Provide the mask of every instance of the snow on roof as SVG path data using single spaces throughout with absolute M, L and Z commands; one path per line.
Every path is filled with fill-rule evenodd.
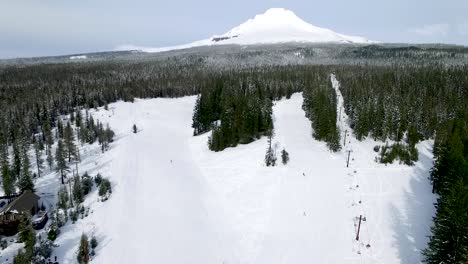
M 18 214 L 18 213 L 26 211 L 30 211 L 37 203 L 40 198 L 39 196 L 28 190 L 24 192 L 21 195 L 13 201 L 4 208 L 1 213 L 3 214 L 9 212 Z

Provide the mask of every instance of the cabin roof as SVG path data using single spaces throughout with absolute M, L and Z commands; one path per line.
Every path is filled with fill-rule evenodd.
M 0 213 L 0 214 L 4 214 L 9 212 L 18 213 L 29 212 L 37 203 L 40 198 L 40 197 L 35 194 L 31 191 L 27 190 L 28 191 L 25 191 L 17 198 L 5 207 Z

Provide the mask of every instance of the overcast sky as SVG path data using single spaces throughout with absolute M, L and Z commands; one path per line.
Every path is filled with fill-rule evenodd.
M 209 0 L 186 1 L 178 0 L 134 0 L 130 1 L 116 0 L 0 0 L 0 58 L 58 55 L 111 50 L 121 45 L 130 45 L 159 47 L 186 43 L 223 33 L 271 7 L 283 7 L 293 11 L 304 20 L 314 25 L 327 28 L 343 34 L 362 36 L 370 39 L 384 42 L 439 43 L 448 43 L 468 45 L 468 0 L 320 0 L 241 0 L 231 1 Z

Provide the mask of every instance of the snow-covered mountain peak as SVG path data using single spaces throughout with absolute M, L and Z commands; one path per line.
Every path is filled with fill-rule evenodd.
M 152 48 L 138 47 L 129 45 L 119 47 L 118 50 L 139 50 L 147 52 L 159 52 L 180 49 L 185 49 L 193 47 L 230 44 L 246 45 L 259 44 L 268 44 L 294 42 L 313 43 L 325 43 L 329 42 L 336 43 L 369 43 L 373 42 L 361 37 L 351 36 L 340 34 L 328 29 L 315 26 L 306 22 L 300 18 L 292 11 L 282 8 L 272 8 L 267 10 L 263 14 L 259 14 L 236 27 L 221 35 L 215 35 L 210 38 L 183 45 L 163 48 Z
M 224 35 L 233 34 L 252 33 L 264 31 L 272 31 L 272 33 L 281 29 L 294 29 L 292 28 L 307 30 L 310 25 L 298 17 L 297 17 L 295 13 L 289 10 L 282 8 L 270 8 L 265 13 L 257 15 L 252 19 L 250 19 L 244 23 L 239 26 L 234 28 Z
M 269 43 L 294 42 L 334 42 L 357 43 L 365 43 L 369 42 L 367 39 L 360 37 L 347 36 L 342 34 L 336 33 L 328 29 L 318 27 L 308 23 L 301 19 L 292 11 L 282 8 L 270 8 L 265 13 L 257 15 L 253 18 L 248 20 L 239 26 L 234 28 L 222 35 L 212 37 L 211 40 L 215 42 L 221 42 L 224 44 L 246 44 Z

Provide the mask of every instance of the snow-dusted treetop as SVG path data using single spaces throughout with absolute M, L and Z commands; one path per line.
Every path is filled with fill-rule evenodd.
M 300 18 L 292 11 L 282 8 L 270 8 L 265 13 L 257 15 L 253 18 L 230 30 L 226 34 L 212 36 L 211 38 L 183 45 L 161 48 L 156 48 L 140 47 L 129 45 L 118 47 L 118 50 L 139 50 L 147 52 L 158 52 L 202 46 L 233 44 L 245 45 L 296 42 L 309 42 L 318 43 L 322 42 L 345 43 L 372 43 L 365 38 L 356 36 L 349 36 L 337 33 L 331 30 L 315 26 L 306 22 Z

